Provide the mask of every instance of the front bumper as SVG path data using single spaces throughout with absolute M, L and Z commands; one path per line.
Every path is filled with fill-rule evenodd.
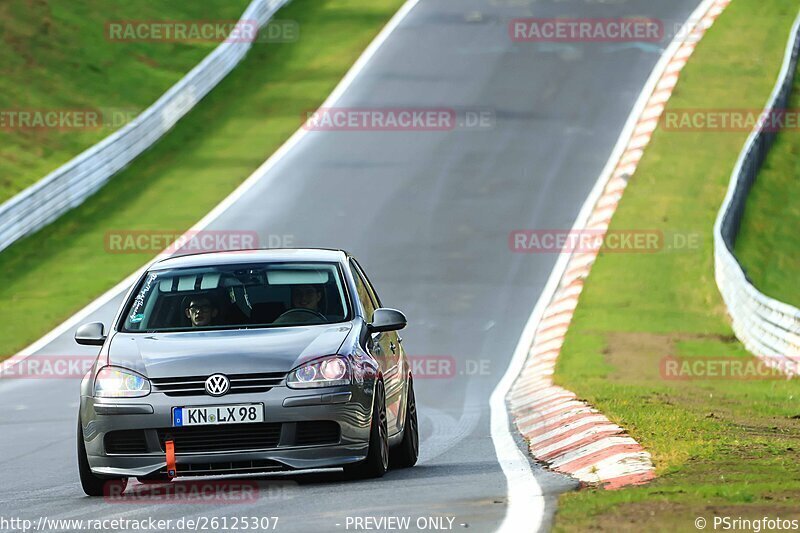
M 358 386 L 335 387 L 320 389 L 296 390 L 281 386 L 262 393 L 229 395 L 217 398 L 207 396 L 173 397 L 155 392 L 144 398 L 128 399 L 99 399 L 88 396 L 81 397 L 80 415 L 89 466 L 96 475 L 111 476 L 143 477 L 162 474 L 166 471 L 166 456 L 158 435 L 172 428 L 172 411 L 174 407 L 263 403 L 266 423 L 280 424 L 280 438 L 261 448 L 182 452 L 177 440 L 175 449 L 178 475 L 200 475 L 246 473 L 286 469 L 299 469 L 337 467 L 363 460 L 367 453 L 371 415 L 371 398 Z M 299 423 L 336 422 L 340 427 L 339 441 L 327 444 L 298 445 L 293 436 Z M 105 436 L 111 431 L 144 431 L 147 448 L 131 453 L 108 453 Z

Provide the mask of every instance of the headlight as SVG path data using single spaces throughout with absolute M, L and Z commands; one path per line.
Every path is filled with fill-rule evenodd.
M 350 368 L 348 363 L 344 358 L 336 356 L 332 356 L 321 359 L 314 360 L 301 366 L 290 372 L 287 378 L 287 386 L 291 388 L 310 388 L 346 385 L 350 384 L 351 378 Z
M 95 397 L 106 398 L 131 398 L 147 396 L 151 391 L 150 383 L 148 379 L 132 371 L 111 367 L 105 367 L 98 372 L 95 382 L 94 393 Z

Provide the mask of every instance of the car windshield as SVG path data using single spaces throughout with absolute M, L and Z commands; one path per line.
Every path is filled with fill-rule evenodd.
M 342 322 L 349 319 L 349 311 L 340 270 L 335 263 L 260 263 L 256 264 L 225 265 L 150 271 L 132 294 L 123 317 L 121 330 L 125 332 L 147 332 L 279 327 Z

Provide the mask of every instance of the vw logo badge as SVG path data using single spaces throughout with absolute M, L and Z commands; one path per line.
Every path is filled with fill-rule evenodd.
M 228 378 L 221 374 L 216 374 L 209 377 L 205 382 L 205 391 L 211 396 L 217 397 L 225 395 L 230 390 L 230 383 Z

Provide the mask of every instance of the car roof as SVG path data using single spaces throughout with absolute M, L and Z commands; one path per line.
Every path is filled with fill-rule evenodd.
M 260 249 L 212 252 L 178 256 L 167 258 L 153 264 L 149 270 L 159 270 L 171 268 L 186 268 L 219 265 L 268 262 L 333 262 L 342 263 L 347 261 L 349 254 L 343 250 L 308 248 L 278 248 L 274 249 Z

